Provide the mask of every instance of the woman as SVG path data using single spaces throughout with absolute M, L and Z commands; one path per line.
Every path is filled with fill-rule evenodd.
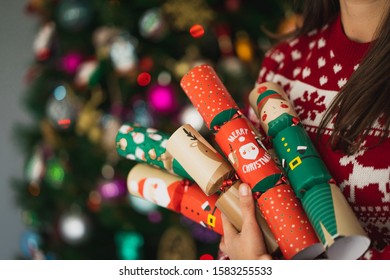
M 390 115 L 390 0 L 311 0 L 304 3 L 303 25 L 294 37 L 278 45 L 267 53 L 260 71 L 258 83 L 269 81 L 278 83 L 285 89 L 308 133 L 329 170 L 346 197 L 355 213 L 372 241 L 371 247 L 362 258 L 371 259 L 390 259 L 390 140 L 389 135 Z M 224 235 L 219 248 L 232 259 L 271 259 L 270 255 L 266 252 L 260 231 L 254 219 L 254 204 L 248 185 L 242 184 L 240 188 L 241 206 L 244 218 L 243 230 L 239 234 L 225 218 L 224 221 Z

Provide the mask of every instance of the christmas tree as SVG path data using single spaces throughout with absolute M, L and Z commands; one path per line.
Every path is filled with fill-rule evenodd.
M 263 28 L 274 31 L 286 15 L 286 8 L 280 1 L 218 0 L 133 0 L 29 0 L 26 4 L 27 15 L 37 17 L 37 34 L 33 46 L 34 57 L 26 76 L 26 92 L 23 104 L 32 116 L 34 126 L 17 125 L 16 137 L 26 158 L 25 176 L 14 181 L 14 187 L 18 203 L 22 209 L 26 230 L 22 237 L 20 259 L 197 259 L 207 256 L 217 257 L 220 236 L 178 214 L 128 195 L 126 178 L 135 162 L 120 156 L 116 151 L 115 138 L 119 128 L 125 122 L 134 123 L 170 134 L 183 124 L 190 123 L 207 137 L 202 120 L 181 90 L 179 84 L 181 77 L 196 64 L 205 63 L 213 65 L 227 88 L 242 109 L 247 107 L 247 95 L 255 82 L 263 55 L 272 43 Z

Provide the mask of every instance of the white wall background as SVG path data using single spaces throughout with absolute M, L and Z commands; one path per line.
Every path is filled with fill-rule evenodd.
M 26 14 L 24 10 L 27 0 L 1 0 L 0 3 L 0 259 L 5 260 L 14 259 L 19 251 L 20 241 L 19 241 L 24 228 L 20 217 L 21 209 L 15 204 L 14 197 L 14 193 L 11 188 L 10 181 L 11 177 L 21 177 L 23 173 L 23 156 L 14 142 L 12 135 L 12 129 L 16 122 L 28 123 L 28 116 L 23 110 L 21 101 L 25 85 L 23 81 L 23 77 L 29 66 L 33 58 L 32 47 L 32 43 L 34 39 L 37 22 L 33 16 Z

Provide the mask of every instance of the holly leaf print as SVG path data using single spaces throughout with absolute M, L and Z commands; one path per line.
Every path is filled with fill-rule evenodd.
M 306 90 L 303 95 L 299 98 L 295 100 L 294 99 L 294 103 L 295 109 L 301 120 L 309 119 L 313 121 L 316 117 L 319 114 L 325 111 L 326 107 L 324 103 L 325 96 L 319 96 L 319 94 L 315 91 L 310 93 Z

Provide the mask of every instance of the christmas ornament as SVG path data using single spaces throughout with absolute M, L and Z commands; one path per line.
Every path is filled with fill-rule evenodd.
M 240 80 L 244 79 L 245 74 L 246 72 L 245 65 L 244 65 L 242 60 L 235 56 L 228 56 L 223 58 L 219 61 L 217 66 L 218 72 L 227 77 L 228 77 L 228 81 L 235 80 L 239 81 Z
M 203 119 L 196 108 L 195 109 L 192 105 L 188 105 L 184 107 L 179 116 L 180 124 L 182 125 L 186 124 L 190 124 L 195 130 L 199 131 L 204 130 L 205 127 Z
M 99 192 L 97 191 L 91 191 L 88 197 L 87 205 L 89 210 L 93 211 L 91 212 L 96 212 L 100 210 L 102 201 L 102 198 Z
M 69 52 L 62 57 L 61 62 L 61 69 L 67 73 L 72 75 L 76 73 L 80 66 L 83 60 L 83 58 L 81 54 L 77 52 Z
M 93 16 L 93 9 L 89 1 L 85 0 L 62 0 L 59 4 L 57 10 L 57 16 L 58 24 L 63 28 L 69 31 L 74 32 L 78 32 L 83 30 L 91 23 Z
M 140 73 L 137 77 L 137 81 L 138 85 L 142 86 L 146 86 L 150 83 L 151 79 L 151 75 L 147 72 L 144 72 Z
M 140 99 L 138 100 L 133 102 L 133 116 L 132 118 L 134 123 L 136 123 L 144 127 L 152 127 L 154 124 L 153 118 L 150 112 L 148 105 L 144 100 Z
M 82 61 L 77 70 L 77 72 L 74 81 L 76 86 L 81 87 L 93 86 L 94 82 L 93 77 L 96 72 L 98 69 L 98 63 L 95 59 L 83 62 Z
M 111 45 L 110 50 L 110 57 L 115 69 L 119 74 L 124 75 L 128 74 L 132 70 L 134 70 L 138 62 L 138 58 L 136 52 L 138 41 L 127 33 L 123 32 L 114 38 Z
M 95 28 L 97 29 L 93 32 L 93 43 L 95 47 L 96 51 L 97 57 L 103 59 L 109 56 L 109 50 L 113 39 L 120 35 L 122 31 L 119 29 L 114 27 L 102 26 L 102 27 Z
M 166 22 L 160 9 L 158 8 L 153 8 L 146 11 L 142 16 L 139 22 L 139 30 L 141 35 L 145 38 L 149 39 L 153 41 L 159 41 L 166 36 L 168 30 Z
M 102 182 L 98 188 L 99 191 L 103 199 L 109 200 L 114 199 L 120 198 L 126 195 L 127 194 L 127 190 L 126 181 L 118 178 L 119 179 L 109 180 Z
M 46 165 L 45 181 L 49 184 L 52 188 L 57 189 L 61 188 L 65 179 L 65 171 L 63 166 L 61 162 L 58 158 L 53 157 L 49 159 L 48 158 Z
M 215 27 L 215 31 L 217 38 L 220 51 L 223 55 L 224 56 L 234 56 L 233 47 L 233 43 L 231 38 L 232 36 L 231 31 L 229 26 L 225 24 L 220 24 Z
M 120 232 L 115 236 L 115 240 L 118 248 L 118 255 L 120 259 L 125 260 L 137 260 L 141 258 L 141 250 L 144 244 L 144 239 L 141 234 L 135 231 L 130 231 L 128 232 Z
M 170 114 L 174 112 L 177 108 L 178 104 L 177 105 L 177 100 L 175 92 L 172 86 L 170 85 L 165 86 L 161 85 L 155 84 L 148 89 L 147 96 L 148 103 L 152 110 L 158 113 L 165 114 Z
M 192 260 L 196 259 L 196 245 L 193 239 L 189 233 L 183 229 L 178 227 L 169 227 L 163 234 L 159 242 L 157 257 L 160 260 Z
M 189 31 L 190 31 L 191 36 L 195 38 L 199 38 L 203 36 L 205 32 L 205 31 L 202 25 L 198 24 L 196 24 L 192 26 Z
M 162 220 L 162 216 L 160 212 L 158 211 L 153 211 L 148 213 L 148 220 L 152 223 L 156 224 L 161 222 Z
M 79 245 L 86 241 L 89 237 L 91 230 L 91 223 L 88 217 L 83 213 L 81 211 L 78 207 L 73 207 L 73 209 L 69 210 L 61 215 L 58 222 L 59 224 L 59 231 L 60 235 L 65 242 L 71 245 Z
M 66 85 L 60 85 L 55 88 L 52 94 L 49 98 L 47 102 L 46 109 L 46 113 L 49 120 L 53 126 L 57 129 L 62 130 L 66 130 L 73 126 L 77 116 L 77 106 L 73 96 L 72 95 L 73 93 L 70 87 Z
M 157 78 L 158 84 L 163 85 L 161 86 L 166 86 L 170 84 L 172 79 L 172 78 L 171 74 L 167 71 L 163 71 L 159 73 Z
M 199 259 L 202 260 L 214 260 L 214 257 L 210 254 L 204 254 L 202 255 L 201 255 Z
M 85 135 L 94 143 L 98 143 L 101 139 L 102 135 L 102 131 L 100 127 L 100 121 L 102 117 L 102 111 L 98 109 L 98 108 L 104 100 L 103 93 L 100 88 L 96 88 L 92 91 L 90 99 L 85 102 L 83 106 L 79 111 L 79 112 L 75 129 L 78 135 Z
M 144 71 L 149 72 L 153 69 L 154 65 L 154 61 L 153 58 L 147 55 L 147 56 L 142 57 L 139 61 L 139 67 L 140 71 Z
M 40 182 L 44 175 L 45 167 L 45 162 L 44 153 L 42 147 L 38 146 L 36 146 L 34 150 L 32 155 L 26 164 L 25 173 L 26 180 L 30 183 L 34 183 L 36 184 L 40 183 Z
M 250 41 L 249 35 L 245 32 L 244 31 L 241 31 L 237 32 L 236 37 L 235 47 L 237 55 L 242 61 L 247 62 L 251 62 L 253 59 L 253 50 L 252 45 Z
M 114 177 L 115 173 L 114 167 L 110 164 L 104 164 L 102 167 L 102 177 L 108 180 L 112 179 Z
M 101 137 L 101 144 L 104 150 L 107 151 L 110 155 L 110 157 L 117 154 L 116 151 L 116 145 L 115 138 L 118 131 L 121 125 L 120 120 L 119 118 L 114 116 L 114 115 L 109 114 L 105 114 L 101 117 L 100 122 L 101 120 L 100 124 L 102 132 Z M 116 159 L 116 157 L 113 158 Z
M 43 25 L 43 26 L 37 35 L 33 43 L 33 48 L 36 58 L 40 61 L 44 61 L 48 59 L 51 54 L 51 45 L 55 32 L 55 23 L 53 22 L 49 22 Z
M 226 10 L 230 11 L 231 12 L 237 12 L 241 6 L 242 3 L 240 2 L 243 0 L 226 0 L 225 3 Z
M 24 232 L 21 237 L 20 244 L 20 249 L 23 255 L 26 259 L 43 259 L 42 255 L 43 255 L 40 247 L 41 247 L 43 242 L 41 237 L 38 232 L 32 229 L 29 229 Z
M 36 212 L 35 212 L 28 210 L 23 210 L 21 214 L 23 223 L 27 226 L 30 227 L 38 228 L 41 224 L 40 220 Z

